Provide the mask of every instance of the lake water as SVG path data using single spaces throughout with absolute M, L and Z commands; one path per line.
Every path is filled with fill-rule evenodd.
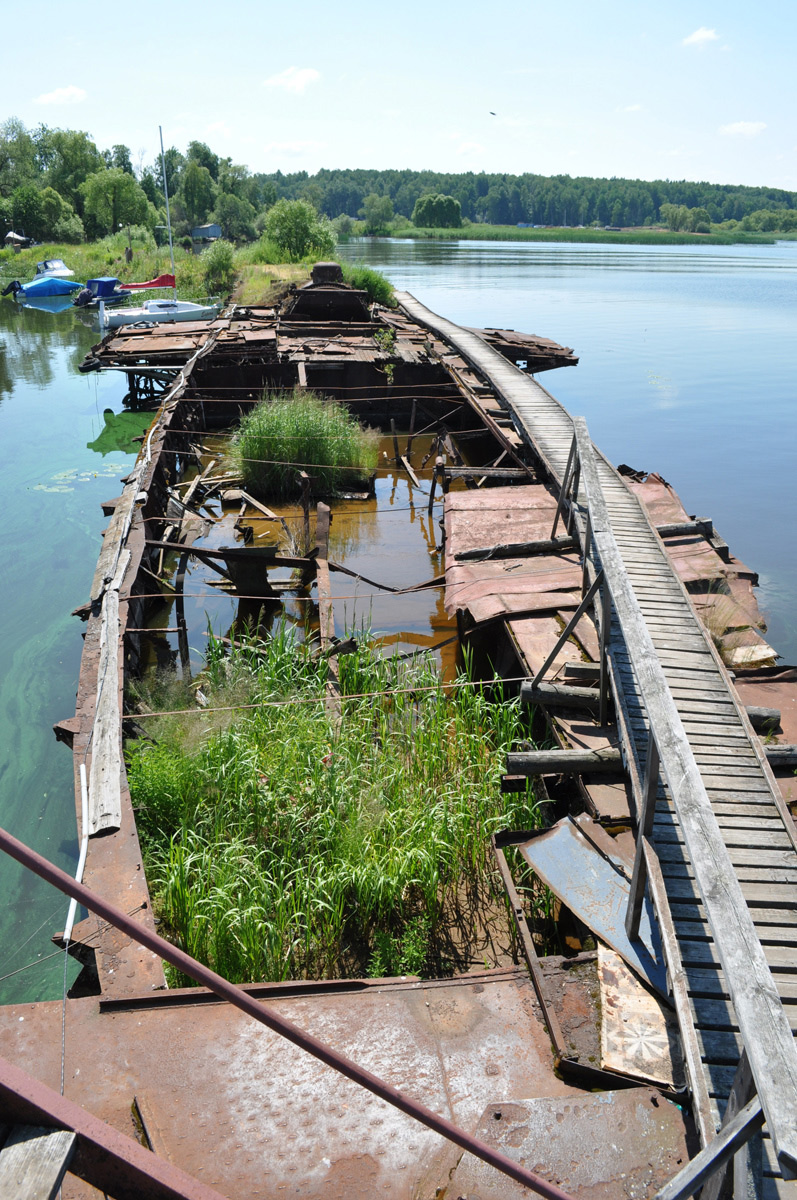
M 761 575 L 760 603 L 769 620 L 771 641 L 789 663 L 797 661 L 797 532 L 791 518 L 797 415 L 797 341 L 793 334 L 797 303 L 797 242 L 767 247 L 638 247 L 519 243 L 423 243 L 362 240 L 341 248 L 341 258 L 375 266 L 434 310 L 464 325 L 504 327 L 540 334 L 575 348 L 579 366 L 540 375 L 540 381 L 575 414 L 585 415 L 593 438 L 612 461 L 662 473 L 678 491 L 688 511 L 711 517 L 734 551 Z M 133 429 L 116 428 L 104 412 L 120 413 L 127 384 L 120 374 L 80 376 L 76 367 L 96 338 L 69 312 L 54 314 L 24 309 L 0 300 L 0 569 L 5 582 L 0 597 L 0 819 L 5 827 L 68 870 L 74 867 L 76 846 L 71 754 L 54 740 L 51 725 L 74 712 L 83 626 L 68 613 L 87 598 L 105 523 L 99 503 L 117 494 L 137 448 L 128 440 L 147 419 L 133 418 Z M 66 901 L 7 862 L 0 862 L 0 1003 L 59 996 L 64 968 L 48 937 L 63 924 Z
M 119 374 L 81 376 L 76 368 L 96 338 L 70 311 L 58 314 L 19 307 L 10 299 L 0 300 L 0 819 L 5 827 L 64 869 L 74 870 L 77 850 L 71 752 L 55 740 L 52 723 L 74 714 L 83 627 L 70 611 L 87 600 L 100 543 L 100 533 L 107 523 L 99 505 L 121 491 L 120 481 L 134 461 L 138 446 L 128 442 L 125 452 L 104 444 L 113 440 L 103 410 L 120 412 L 126 379 Z M 63 979 L 63 956 L 55 954 L 51 934 L 63 928 L 68 901 L 5 858 L 0 862 L 0 1001 L 41 999 L 59 995 Z

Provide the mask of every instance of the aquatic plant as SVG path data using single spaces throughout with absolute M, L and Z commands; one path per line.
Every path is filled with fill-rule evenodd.
M 310 391 L 297 390 L 265 393 L 262 402 L 244 416 L 232 444 L 231 455 L 248 488 L 256 494 L 266 498 L 285 498 L 300 493 L 299 470 L 305 470 L 310 475 L 312 491 L 317 495 L 332 494 L 365 478 L 376 468 L 378 435 L 362 426 L 345 408 Z
M 181 946 L 231 979 L 246 980 L 394 973 L 438 973 L 482 959 L 483 912 L 500 913 L 505 946 L 512 939 L 489 849 L 489 834 L 504 827 L 532 828 L 538 821 L 533 790 L 502 796 L 500 778 L 508 746 L 525 734 L 519 704 L 472 685 L 465 675 L 445 689 L 432 658 L 384 659 L 375 644 L 360 639 L 356 652 L 340 659 L 341 719 L 335 723 L 323 704 L 328 665 L 281 625 L 268 641 L 244 640 L 219 661 L 219 642 L 212 648 L 212 672 L 201 682 L 210 709 L 160 719 L 155 739 L 127 744 L 128 773 L 151 889 L 165 929 Z M 222 711 L 231 702 L 258 706 L 231 715 Z

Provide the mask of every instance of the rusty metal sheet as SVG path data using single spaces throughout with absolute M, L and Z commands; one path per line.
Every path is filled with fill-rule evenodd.
M 472 601 L 496 597 L 523 597 L 539 593 L 562 592 L 566 604 L 568 593 L 580 589 L 582 571 L 580 565 L 570 556 L 557 559 L 547 556 L 543 559 L 523 560 L 501 560 L 494 563 L 458 563 L 446 570 L 445 608 L 448 612 L 469 608 Z
M 648 984 L 665 997 L 668 993 L 666 975 L 657 922 L 649 898 L 645 898 L 640 925 L 639 939 L 631 943 L 624 929 L 629 893 L 629 881 L 616 863 L 600 853 L 575 822 L 567 818 L 518 847 L 527 863 L 553 892 L 602 940 L 612 947 Z
M 568 1100 L 548 1099 L 497 1101 L 485 1109 L 477 1130 L 477 1135 L 581 1200 L 636 1200 L 654 1195 L 689 1160 L 688 1132 L 683 1112 L 653 1089 L 644 1087 L 596 1094 Z M 467 1153 L 455 1171 L 446 1195 L 476 1200 L 527 1200 L 529 1193 L 509 1180 L 499 1180 Z
M 530 591 L 513 595 L 501 592 L 470 599 L 467 606 L 473 621 L 478 624 L 502 616 L 510 617 L 516 614 L 536 612 L 553 612 L 563 609 L 576 609 L 581 601 L 581 595 L 574 592 L 553 591 Z
M 658 474 L 652 473 L 643 479 L 636 479 L 626 476 L 623 481 L 641 500 L 653 524 L 674 524 L 683 522 L 689 519 L 680 499 L 668 483 Z
M 275 342 L 277 337 L 276 329 L 258 329 L 256 330 L 242 330 L 239 335 L 243 338 L 247 344 L 262 342 Z
M 151 990 L 132 1000 L 98 1006 L 96 998 L 68 1001 L 65 1096 L 122 1132 L 134 1135 L 131 1107 L 134 1096 L 144 1097 L 145 1120 L 163 1157 L 231 1198 L 273 1200 L 284 1193 L 322 1200 L 371 1196 L 400 1200 L 444 1187 L 461 1151 L 236 1010 L 209 998 L 203 988 L 177 993 Z M 579 1094 L 556 1077 L 549 1042 L 525 968 L 482 972 L 444 981 L 351 981 L 262 986 L 256 994 L 294 1022 L 467 1129 L 472 1129 L 490 1099 L 537 1095 L 567 1097 Z M 0 1008 L 0 1054 L 56 1089 L 60 1080 L 61 1002 Z
M 601 1066 L 655 1084 L 677 1089 L 683 1088 L 686 1082 L 676 1014 L 638 981 L 616 952 L 599 943 L 598 950 L 598 971 L 601 999 Z

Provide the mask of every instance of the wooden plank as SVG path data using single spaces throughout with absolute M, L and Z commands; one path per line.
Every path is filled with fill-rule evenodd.
M 8 1200 L 52 1200 L 57 1194 L 76 1147 L 77 1137 L 72 1130 L 59 1130 L 38 1126 L 16 1126 L 11 1131 L 0 1153 L 0 1195 Z
M 122 768 L 119 660 L 119 588 L 131 556 L 129 550 L 124 550 L 118 558 L 116 573 L 103 595 L 100 619 L 101 623 L 94 719 L 91 740 L 91 761 L 89 775 L 89 835 L 94 835 L 119 829 L 121 825 L 121 772 Z
M 781 1164 L 793 1174 L 797 1171 L 797 1051 L 770 972 L 767 956 L 759 941 L 717 825 L 684 728 L 668 690 L 664 675 L 622 563 L 601 491 L 586 422 L 576 417 L 573 423 L 581 467 L 581 482 L 587 497 L 593 536 L 611 592 L 614 608 L 636 670 L 645 705 L 657 737 L 663 773 L 673 796 L 699 887 L 731 993 L 756 1084 Z M 713 661 L 708 651 L 694 658 L 701 663 Z

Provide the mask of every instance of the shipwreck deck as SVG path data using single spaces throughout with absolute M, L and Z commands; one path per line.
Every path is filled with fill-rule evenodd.
M 794 1045 L 784 1034 L 797 1030 L 797 844 L 794 825 L 760 743 L 733 689 L 729 676 L 637 497 L 607 461 L 596 454 L 597 483 L 619 555 L 618 566 L 639 609 L 710 805 L 699 819 L 717 828 L 726 856 L 712 863 L 692 862 L 682 824 L 684 818 L 662 770 L 650 834 L 661 868 L 665 893 L 657 897 L 660 923 L 673 929 L 671 972 L 682 974 L 684 986 L 675 991 L 690 1070 L 690 1083 L 704 1143 L 709 1141 L 726 1105 L 742 1050 L 759 1063 L 761 1100 L 766 1110 L 767 1072 L 764 1061 L 774 1053 L 778 1061 L 776 1086 L 785 1088 L 772 1116 L 781 1126 L 786 1162 L 794 1163 L 791 1133 L 797 1103 Z M 407 293 L 399 297 L 404 310 L 444 339 L 493 385 L 520 433 L 537 451 L 553 482 L 564 484 L 575 431 L 572 417 L 536 381 L 520 377 L 477 337 L 430 313 Z M 609 653 L 620 740 L 642 817 L 652 718 L 640 681 L 647 647 L 635 641 L 612 619 Z M 752 963 L 740 946 L 720 948 L 717 943 L 724 931 L 711 927 L 701 876 L 717 889 L 726 863 L 731 866 L 760 946 L 759 960 Z M 786 1058 L 773 1049 L 771 1024 L 744 1027 L 732 999 L 746 1007 L 749 988 L 779 999 L 784 1014 L 776 1036 Z M 770 1141 L 765 1142 L 767 1176 L 780 1173 Z

